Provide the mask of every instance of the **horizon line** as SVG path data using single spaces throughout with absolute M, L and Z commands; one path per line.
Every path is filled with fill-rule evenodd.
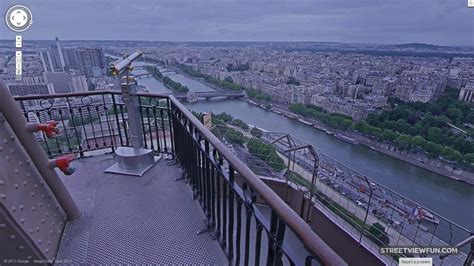
M 108 41 L 131 42 L 151 42 L 174 43 L 201 43 L 205 42 L 212 43 L 222 43 L 226 42 L 231 43 L 239 43 L 237 42 L 246 43 L 328 43 L 347 44 L 370 45 L 422 45 L 444 47 L 454 47 L 452 48 L 465 47 L 474 48 L 474 44 L 448 45 L 420 42 L 391 43 L 378 43 L 352 42 L 330 41 L 303 40 L 179 40 L 181 41 L 173 40 L 138 40 L 104 39 L 60 39 L 60 41 L 70 42 L 77 41 L 103 41 L 108 42 Z M 30 39 L 29 41 L 50 41 L 55 42 L 55 39 Z M 14 41 L 14 38 L 10 39 L 5 39 L 1 38 L 0 41 Z

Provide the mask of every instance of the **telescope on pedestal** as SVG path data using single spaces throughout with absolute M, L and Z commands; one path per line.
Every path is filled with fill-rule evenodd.
M 133 70 L 132 65 L 133 62 L 142 55 L 142 51 L 137 51 L 128 56 L 121 57 L 111 64 L 110 68 L 113 75 L 119 78 L 124 72 L 123 82 L 119 85 L 122 92 L 122 99 L 126 107 L 128 120 L 128 128 L 131 141 L 132 147 L 118 147 L 115 151 L 116 159 L 116 163 L 107 169 L 106 172 L 137 176 L 143 176 L 155 163 L 161 159 L 161 155 L 157 156 L 154 155 L 154 151 L 148 149 L 144 149 L 144 143 L 140 114 L 140 109 L 139 100 L 137 95 L 136 84 L 134 81 L 134 77 L 129 74 Z

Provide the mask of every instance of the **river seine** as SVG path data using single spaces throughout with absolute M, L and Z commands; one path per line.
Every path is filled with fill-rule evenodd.
M 212 100 L 186 104 L 191 110 L 202 112 L 211 111 L 217 113 L 225 112 L 248 123 L 267 130 L 277 132 L 289 133 L 315 146 L 323 152 L 362 174 L 447 218 L 472 231 L 474 230 L 474 186 L 453 180 L 375 151 L 363 146 L 354 145 L 294 120 L 264 110 L 240 100 Z M 209 91 L 214 90 L 203 83 L 180 74 L 172 72 L 164 73 L 172 79 L 189 87 L 190 91 Z M 157 93 L 170 92 L 162 83 L 152 78 L 145 78 L 138 80 L 140 84 Z

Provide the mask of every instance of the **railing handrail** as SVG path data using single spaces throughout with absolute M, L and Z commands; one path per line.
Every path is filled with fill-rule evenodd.
M 62 93 L 48 94 L 30 95 L 18 96 L 14 96 L 14 99 L 18 101 L 19 100 L 34 100 L 51 99 L 56 98 L 71 97 L 75 97 L 88 96 L 95 95 L 116 94 L 120 94 L 120 91 L 114 90 L 97 90 L 99 91 L 78 92 Z
M 309 225 L 288 206 L 276 193 L 255 175 L 250 168 L 241 161 L 211 132 L 181 103 L 172 95 L 168 95 L 171 101 L 189 121 L 229 163 L 240 175 L 262 198 L 277 214 L 284 223 L 289 226 L 302 242 L 307 250 L 321 259 L 325 265 L 346 265 L 347 263 L 336 253 L 320 238 L 312 230 Z M 153 94 L 141 94 L 141 96 L 153 96 Z

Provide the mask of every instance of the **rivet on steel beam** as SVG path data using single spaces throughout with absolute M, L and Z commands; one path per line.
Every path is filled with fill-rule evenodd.
M 5 182 L 2 180 L 0 180 L 0 186 L 4 186 Z
M 11 135 L 10 138 L 13 142 L 15 140 L 15 136 L 13 135 Z
M 10 157 L 8 156 L 7 156 L 4 158 L 8 161 L 10 161 Z
M 42 244 L 42 240 L 41 239 L 37 239 L 39 240 L 37 241 L 40 246 Z
M 49 213 L 47 211 L 45 214 L 46 217 L 49 217 Z
M 30 209 L 34 212 L 36 209 L 37 208 L 33 207 Z
M 26 219 L 22 218 L 20 220 L 21 224 L 24 224 L 25 220 Z
M 20 210 L 23 210 L 25 208 L 23 207 L 25 206 L 21 205 L 19 207 Z
M 35 230 L 31 229 L 29 230 L 30 234 L 33 234 L 35 232 L 33 231 Z
M 49 232 L 51 236 L 54 232 L 52 231 L 54 230 L 51 230 Z
M 23 183 L 23 186 L 27 186 L 27 182 L 25 180 Z
M 37 227 L 35 228 L 36 232 L 39 232 L 41 230 L 39 229 L 41 228 Z
M 19 185 L 18 184 L 14 184 L 14 188 L 17 189 L 19 188 Z
M 13 213 L 14 212 L 16 211 L 16 207 L 12 207 L 11 209 Z
M 13 240 L 14 238 L 15 240 L 16 236 L 12 234 L 12 235 L 9 236 L 9 239 Z
M 20 173 L 19 169 L 15 169 L 14 171 L 17 175 L 18 174 Z
M 35 193 L 33 192 L 31 192 L 31 196 L 34 197 L 35 195 Z
M 2 141 L 6 144 L 9 142 L 7 141 L 9 140 L 5 139 Z
M 0 152 L 2 152 L 3 151 L 3 147 L 0 147 Z
M 41 207 L 42 207 L 42 203 L 40 202 L 38 202 L 38 206 Z
M 6 227 L 6 224 L 0 224 L 0 229 L 2 229 Z
M 23 162 L 21 161 L 19 161 L 19 165 L 22 166 L 23 164 Z
M 31 177 L 31 174 L 30 173 L 26 173 L 27 178 L 28 177 Z
M 0 197 L 0 198 L 5 199 L 6 197 L 6 195 L 5 194 L 1 194 Z
M 10 153 L 14 154 L 15 152 L 15 150 L 14 149 L 10 149 Z
M 23 247 L 25 246 L 22 245 L 18 246 L 19 251 L 20 250 L 23 250 L 25 248 Z
M 44 224 L 45 222 L 45 220 L 43 219 L 41 219 L 41 223 Z

